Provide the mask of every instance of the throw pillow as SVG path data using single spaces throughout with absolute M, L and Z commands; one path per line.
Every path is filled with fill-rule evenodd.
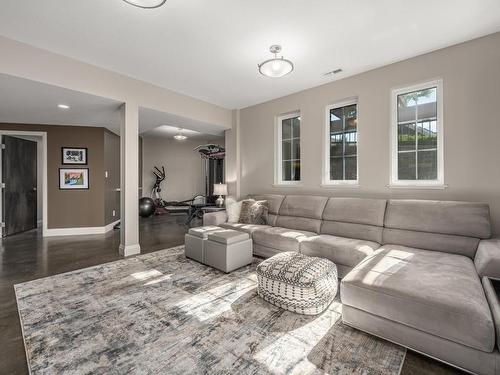
M 226 200 L 226 204 L 227 222 L 230 223 L 237 223 L 239 222 L 240 214 L 242 206 L 242 201 L 237 202 L 234 198 L 230 197 L 229 196 Z
M 243 201 L 239 220 L 240 223 L 249 224 L 254 224 L 263 225 L 267 224 L 268 220 L 268 201 L 264 200 L 260 201 L 256 201 L 252 199 L 248 199 Z

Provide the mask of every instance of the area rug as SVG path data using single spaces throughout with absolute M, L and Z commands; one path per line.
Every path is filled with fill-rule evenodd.
M 257 295 L 255 267 L 259 261 L 228 275 L 185 258 L 182 246 L 20 284 L 15 287 L 30 374 L 328 374 L 398 374 L 405 357 L 405 349 L 348 327 L 341 322 L 342 307 L 338 297 L 325 312 L 317 316 L 305 316 L 282 310 L 264 301 Z

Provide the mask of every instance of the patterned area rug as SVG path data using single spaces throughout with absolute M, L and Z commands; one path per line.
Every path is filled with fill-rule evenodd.
M 32 374 L 299 374 L 398 374 L 405 357 L 405 349 L 348 327 L 341 323 L 341 303 L 337 298 L 324 313 L 318 316 L 303 316 L 277 308 L 258 297 L 256 290 L 255 264 L 229 274 L 225 274 L 187 259 L 182 246 L 20 284 L 15 286 L 29 367 Z

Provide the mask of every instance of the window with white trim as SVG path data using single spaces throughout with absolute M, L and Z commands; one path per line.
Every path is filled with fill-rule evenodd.
M 323 184 L 357 184 L 358 180 L 358 160 L 357 153 L 358 131 L 358 116 L 357 101 L 354 100 L 335 104 L 327 107 L 327 118 L 326 122 L 325 167 L 323 179 Z
M 443 157 L 442 84 L 439 80 L 392 91 L 392 116 L 393 120 L 392 129 L 392 173 L 391 185 L 410 186 L 443 185 Z
M 300 112 L 282 116 L 277 118 L 277 124 L 276 128 L 277 138 L 275 177 L 275 184 L 296 184 L 300 182 L 301 178 L 300 136 L 300 121 L 301 123 Z

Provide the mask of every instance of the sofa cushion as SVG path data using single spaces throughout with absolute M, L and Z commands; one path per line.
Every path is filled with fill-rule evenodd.
M 322 234 L 351 238 L 354 238 L 373 242 L 382 243 L 383 233 L 383 227 L 370 225 L 324 220 L 321 225 L 320 232 Z
M 423 232 L 395 229 L 384 228 L 382 244 L 394 244 L 428 250 L 438 251 L 466 256 L 472 259 L 474 257 L 480 240 L 478 238 L 444 234 Z
M 256 201 L 252 199 L 247 199 L 242 201 L 239 223 L 250 224 L 267 225 L 268 221 L 268 202 L 264 200 L 265 201 Z
M 280 208 L 282 203 L 285 198 L 285 196 L 283 195 L 267 194 L 263 194 L 259 195 L 249 195 L 249 198 L 251 198 L 258 201 L 264 200 L 268 201 L 269 214 L 276 215 L 278 214 Z
M 387 206 L 385 218 L 385 227 L 389 228 L 398 229 L 463 236 L 481 238 L 489 238 L 491 234 L 489 204 L 479 203 L 448 201 L 412 200 L 389 200 Z
M 387 200 L 383 199 L 346 198 L 333 197 L 328 200 L 322 216 L 323 220 L 336 221 L 350 223 L 362 224 L 383 227 L 386 204 Z
M 279 210 L 279 216 L 290 216 L 308 218 L 321 220 L 324 209 L 328 199 L 328 197 L 303 195 L 287 195 L 284 200 Z
M 300 230 L 304 231 L 313 232 L 317 234 L 320 232 L 321 224 L 321 220 L 294 216 L 286 216 L 278 215 L 276 219 L 275 224 L 277 226 L 296 230 Z
M 343 304 L 356 308 L 411 327 L 427 333 L 490 353 L 494 349 L 495 336 L 492 318 L 481 283 L 471 259 L 459 255 L 418 249 L 394 245 L 386 245 L 377 250 L 358 265 L 343 280 L 341 286 L 341 295 Z
M 361 261 L 381 246 L 378 243 L 374 242 L 342 237 L 326 235 L 320 235 L 304 239 L 300 244 L 300 252 L 306 255 L 326 258 L 337 264 L 353 267 L 360 263 Z
M 299 251 L 299 246 L 300 242 L 309 237 L 316 236 L 316 233 L 285 228 L 279 227 L 272 227 L 268 228 L 259 229 L 253 232 L 253 241 L 257 244 L 283 251 Z
M 329 199 L 325 207 L 322 217 L 323 221 L 321 226 L 320 233 L 341 237 L 354 238 L 382 243 L 382 233 L 386 204 L 386 200 L 382 199 L 342 198 L 335 197 Z
M 271 228 L 270 227 L 269 225 L 248 224 L 238 223 L 224 223 L 219 225 L 221 228 L 237 230 L 251 234 L 255 231 L 259 229 Z
M 481 277 L 486 276 L 495 279 L 500 280 L 500 239 L 492 239 L 490 240 L 484 240 L 480 241 L 476 255 L 474 261 L 478 273 Z

